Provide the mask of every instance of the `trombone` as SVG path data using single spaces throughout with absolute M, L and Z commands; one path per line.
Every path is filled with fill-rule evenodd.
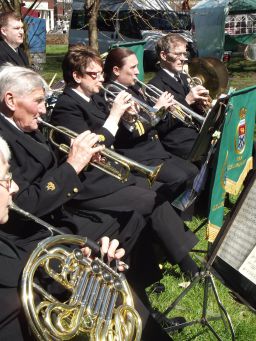
M 146 166 L 142 164 L 132 160 L 124 156 L 119 154 L 113 150 L 106 147 L 103 151 L 94 155 L 89 164 L 116 178 L 122 182 L 127 181 L 132 169 L 146 176 L 150 186 L 153 184 L 163 164 L 156 166 Z M 79 134 L 65 127 L 61 126 L 55 126 L 49 123 L 44 121 L 39 117 L 37 120 L 41 124 L 49 128 L 49 138 L 50 142 L 54 145 L 60 150 L 65 153 L 69 153 L 70 149 L 68 145 L 64 143 L 60 143 L 56 142 L 55 137 L 55 133 L 59 133 L 71 139 L 76 138 Z M 119 165 L 120 169 L 117 169 Z
M 175 102 L 170 111 L 170 114 L 182 122 L 187 126 L 191 126 L 198 130 L 198 123 L 201 127 L 206 119 L 176 100 L 174 100 Z M 141 85 L 145 95 L 147 97 L 155 103 L 164 92 L 155 86 L 151 84 L 146 84 L 138 79 L 136 77 L 136 81 Z M 147 91 L 151 91 L 150 95 Z
M 133 96 L 132 95 L 131 100 L 140 106 L 140 110 L 142 111 L 144 115 L 143 116 L 137 113 L 136 115 L 127 113 L 122 116 L 123 120 L 128 123 L 134 125 L 136 121 L 141 121 L 142 123 L 146 123 L 150 125 L 150 126 L 154 126 L 160 121 L 160 117 L 162 113 L 161 109 L 159 110 L 153 107 Z M 104 97 L 107 102 L 109 102 L 115 98 L 119 92 L 127 89 L 124 89 L 118 86 L 118 84 L 107 84 L 109 85 L 102 86 L 102 88 L 104 92 Z M 110 97 L 107 96 L 109 95 Z

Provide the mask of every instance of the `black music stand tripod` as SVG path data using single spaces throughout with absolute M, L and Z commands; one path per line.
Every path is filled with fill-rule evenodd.
M 204 267 L 204 269 L 194 277 L 190 284 L 171 304 L 163 313 L 156 314 L 156 319 L 163 327 L 166 332 L 169 333 L 173 331 L 180 330 L 185 327 L 191 326 L 196 324 L 200 324 L 204 327 L 208 328 L 213 335 L 220 341 L 227 341 L 222 339 L 214 328 L 210 323 L 212 321 L 222 320 L 225 328 L 230 330 L 231 340 L 234 341 L 235 337 L 234 331 L 231 320 L 226 310 L 220 300 L 214 280 L 213 276 L 210 270 L 211 266 L 213 260 L 211 258 Z M 200 318 L 182 323 L 177 324 L 173 324 L 172 319 L 167 318 L 167 314 L 173 309 L 177 306 L 177 305 L 189 291 L 195 287 L 198 283 L 202 283 L 203 287 L 203 295 L 202 312 Z M 214 298 L 217 304 L 219 311 L 219 316 L 209 316 L 208 311 L 209 291 L 212 290 Z

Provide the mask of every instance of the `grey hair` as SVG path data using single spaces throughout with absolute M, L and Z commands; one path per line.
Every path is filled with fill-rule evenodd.
M 8 145 L 4 139 L 0 136 L 0 157 L 3 157 L 3 161 L 9 162 L 10 158 L 11 158 L 11 154 L 10 149 Z
M 24 95 L 32 92 L 36 88 L 43 88 L 46 92 L 50 89 L 45 81 L 39 74 L 32 70 L 28 68 L 13 65 L 9 63 L 1 65 L 0 72 L 0 101 L 2 101 L 6 92 L 11 91 L 18 95 Z

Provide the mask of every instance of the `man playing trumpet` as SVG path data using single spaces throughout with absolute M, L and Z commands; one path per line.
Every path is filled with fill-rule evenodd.
M 203 85 L 189 86 L 188 76 L 183 71 L 184 66 L 187 62 L 188 59 L 187 44 L 186 40 L 178 34 L 171 33 L 160 38 L 156 45 L 156 53 L 160 63 L 160 69 L 149 83 L 153 85 L 162 91 L 167 91 L 172 94 L 177 101 L 182 104 L 195 111 L 197 111 L 196 103 L 200 102 L 207 102 L 208 100 L 209 91 Z M 189 153 L 198 134 L 196 130 L 192 127 L 187 127 L 181 122 L 174 118 L 169 114 L 166 119 L 159 123 L 157 128 L 161 142 L 168 151 L 174 154 L 185 158 Z

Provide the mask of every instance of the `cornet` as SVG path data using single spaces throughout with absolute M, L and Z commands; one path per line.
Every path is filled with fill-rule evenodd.
M 170 112 L 171 115 L 182 122 L 187 126 L 191 126 L 198 130 L 199 130 L 198 125 L 201 127 L 203 125 L 205 118 L 198 114 L 181 103 L 175 100 L 174 99 L 175 103 L 167 112 Z M 155 103 L 157 102 L 159 98 L 164 92 L 155 86 L 151 84 L 146 84 L 138 79 L 135 80 L 142 86 L 142 88 L 145 96 Z M 161 120 L 164 115 L 161 116 L 159 120 Z M 166 110 L 165 113 L 166 114 Z
M 159 122 L 162 111 L 157 109 L 153 107 L 133 96 L 132 95 L 131 99 L 135 104 L 139 105 L 139 108 L 142 113 L 142 114 L 138 113 L 134 115 L 133 114 L 125 113 L 122 118 L 126 122 L 131 125 L 134 125 L 136 121 L 141 121 L 142 123 L 146 123 L 151 126 L 154 126 Z M 102 88 L 104 92 L 104 97 L 107 102 L 113 101 L 114 99 L 120 91 L 125 90 L 117 85 L 112 83 L 103 87 L 102 85 Z
M 82 247 L 89 246 L 93 251 L 98 253 L 99 248 L 97 244 L 85 237 L 63 233 L 42 220 L 12 204 L 11 209 L 45 227 L 49 230 L 58 234 L 47 238 L 40 242 L 30 256 L 23 271 L 21 283 L 21 299 L 24 311 L 30 326 L 38 341 L 70 340 L 77 336 L 92 341 L 139 341 L 142 333 L 142 324 L 139 314 L 135 309 L 133 299 L 129 285 L 124 275 L 108 265 L 100 258 L 91 259 L 84 256 L 81 250 Z M 49 283 L 58 285 L 50 287 L 58 288 L 58 294 L 49 291 Z
M 131 171 L 132 170 L 136 171 L 146 176 L 149 182 L 150 186 L 153 184 L 161 168 L 162 164 L 154 167 L 150 166 L 146 166 L 119 154 L 113 150 L 108 148 L 106 148 L 91 159 L 90 164 L 91 165 L 114 177 L 123 182 L 127 181 Z M 44 121 L 40 118 L 38 118 L 38 122 L 46 127 L 50 128 L 49 133 L 49 138 L 50 142 L 54 145 L 60 150 L 65 153 L 69 153 L 70 147 L 66 144 L 56 142 L 55 135 L 56 132 L 61 134 L 71 139 L 75 138 L 79 135 L 77 133 L 65 127 L 61 126 L 55 126 Z M 119 166 L 120 169 L 116 168 Z

